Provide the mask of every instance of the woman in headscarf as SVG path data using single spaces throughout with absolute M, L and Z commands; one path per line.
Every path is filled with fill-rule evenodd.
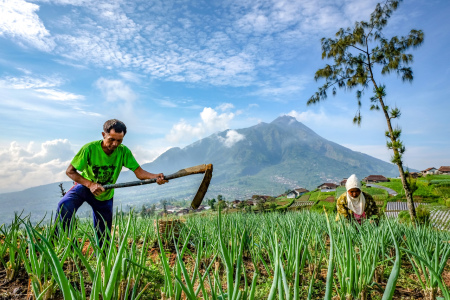
M 343 193 L 337 200 L 337 210 L 338 214 L 336 219 L 342 218 L 346 218 L 348 220 L 356 220 L 360 225 L 363 219 L 369 219 L 374 216 L 379 217 L 379 211 L 377 206 L 371 195 L 361 191 L 361 184 L 359 180 L 354 173 L 347 180 L 346 184 L 346 188 L 347 192 Z

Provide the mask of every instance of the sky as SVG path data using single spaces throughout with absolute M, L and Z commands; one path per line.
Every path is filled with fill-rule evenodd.
M 352 26 L 356 21 L 368 20 L 377 2 L 372 0 L 228 0 L 219 1 L 181 0 L 94 0 L 0 0 L 0 193 L 22 190 L 26 188 L 68 179 L 64 173 L 72 158 L 82 145 L 101 138 L 102 126 L 107 119 L 118 118 L 129 127 L 124 142 L 132 151 L 140 164 L 150 162 L 171 147 L 183 147 L 197 140 L 227 129 L 233 130 L 222 140 L 228 147 L 245 138 L 234 130 L 272 121 L 282 115 L 291 115 L 323 137 L 346 147 L 389 162 L 391 154 L 386 147 L 386 121 L 382 113 L 369 110 L 371 93 L 367 91 L 362 100 L 362 123 L 360 127 L 353 125 L 352 120 L 357 110 L 355 92 L 338 91 L 337 95 L 315 105 L 307 106 L 306 102 L 324 82 L 314 80 L 315 71 L 333 61 L 322 60 L 320 39 L 331 38 L 342 27 Z M 448 53 L 450 46 L 450 0 L 404 0 L 393 14 L 385 30 L 386 37 L 407 35 L 411 29 L 422 29 L 426 35 L 423 45 L 408 52 L 414 55 L 412 83 L 404 83 L 395 75 L 376 74 L 377 83 L 387 85 L 386 103 L 401 109 L 402 116 L 393 123 L 402 129 L 402 139 L 406 148 L 404 159 L 406 167 L 419 170 L 450 165 L 450 59 Z M 148 170 L 157 174 L 165 170 Z

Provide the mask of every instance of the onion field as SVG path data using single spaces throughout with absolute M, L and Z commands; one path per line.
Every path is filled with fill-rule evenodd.
M 365 222 L 362 226 L 344 221 L 335 222 L 335 216 L 304 211 L 297 212 L 257 214 L 247 213 L 193 215 L 176 222 L 116 213 L 110 240 L 100 248 L 90 221 L 79 221 L 69 230 L 54 234 L 57 224 L 33 225 L 18 217 L 10 224 L 0 226 L 0 299 L 190 299 L 232 300 L 247 299 L 450 299 L 449 285 L 450 279 L 450 233 L 429 227 L 403 225 L 392 219 L 382 219 L 379 224 Z

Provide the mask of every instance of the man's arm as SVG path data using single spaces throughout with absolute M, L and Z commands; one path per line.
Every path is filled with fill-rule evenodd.
M 141 180 L 148 179 L 152 179 L 156 178 L 157 180 L 156 182 L 160 185 L 165 183 L 169 181 L 167 180 L 165 180 L 164 177 L 163 173 L 156 174 L 150 173 L 144 170 L 140 167 L 138 167 L 134 172 L 137 178 Z
M 97 196 L 104 192 L 105 190 L 102 185 L 88 180 L 80 175 L 75 167 L 71 164 L 70 164 L 66 171 L 67 176 L 70 178 L 74 181 L 90 189 L 91 192 L 96 196 Z

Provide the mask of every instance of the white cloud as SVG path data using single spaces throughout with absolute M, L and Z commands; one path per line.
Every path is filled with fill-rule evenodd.
M 55 43 L 50 36 L 50 34 L 36 13 L 39 9 L 38 5 L 21 0 L 0 0 L 0 36 L 7 36 L 18 42 L 20 44 L 24 43 L 32 46 L 44 51 L 50 51 L 55 47 Z
M 115 80 L 109 79 L 101 78 L 97 80 L 96 85 L 101 91 L 107 101 L 114 102 L 121 100 L 126 103 L 133 103 L 136 99 L 136 95 L 130 87 L 121 80 Z
M 95 116 L 100 116 L 98 113 L 87 111 L 87 104 L 83 104 L 85 96 L 62 90 L 60 86 L 66 83 L 61 78 L 53 76 L 46 76 L 34 77 L 30 76 L 16 77 L 7 76 L 0 79 L 0 91 L 2 98 L 0 105 L 1 109 L 12 108 L 22 111 L 38 112 L 40 116 L 47 115 L 53 118 L 58 117 L 63 118 L 71 112 L 76 111 L 84 115 Z M 16 118 L 26 118 L 25 115 L 18 114 Z
M 227 130 L 226 137 L 224 138 L 219 136 L 218 138 L 223 142 L 226 147 L 231 148 L 233 145 L 242 140 L 246 138 L 245 137 L 243 134 L 241 134 L 234 130 L 229 130 L 228 132 Z
M 54 54 L 67 59 L 67 64 L 81 66 L 90 64 L 108 69 L 117 68 L 126 70 L 119 75 L 127 81 L 137 82 L 141 79 L 135 73 L 143 72 L 157 78 L 179 82 L 207 83 L 216 85 L 248 86 L 254 84 L 263 76 L 267 75 L 266 70 L 288 60 L 298 48 L 311 41 L 318 34 L 349 25 L 363 17 L 367 18 L 376 1 L 340 0 L 333 2 L 325 0 L 309 1 L 299 0 L 263 1 L 245 2 L 237 0 L 225 1 L 218 4 L 203 2 L 204 9 L 197 10 L 198 3 L 185 0 L 178 1 L 144 2 L 127 1 L 41 0 L 50 6 L 57 6 L 58 15 L 47 21 L 48 16 L 43 14 L 40 19 L 37 13 L 39 6 L 20 0 L 6 0 L 8 4 L 0 13 L 0 34 L 7 35 L 17 41 L 27 41 L 39 49 L 47 51 L 54 48 Z M 284 93 L 297 93 L 302 87 L 298 85 L 279 82 L 261 87 L 260 94 L 280 96 Z M 49 23 L 53 36 L 43 25 Z M 62 59 L 56 60 L 64 64 Z
M 84 96 L 82 95 L 78 95 L 71 93 L 63 91 L 52 89 L 37 89 L 35 90 L 41 94 L 38 97 L 46 99 L 54 100 L 59 101 L 69 101 L 80 100 L 84 100 Z
M 59 86 L 63 83 L 62 79 L 55 77 L 45 77 L 39 78 L 28 76 L 18 77 L 14 77 L 8 76 L 0 79 L 0 88 L 9 89 L 16 89 L 20 90 L 24 89 L 28 89 L 45 88 Z
M 214 131 L 217 130 L 221 130 L 225 129 L 229 126 L 229 122 L 235 117 L 234 113 L 226 113 L 218 114 L 214 109 L 207 107 L 205 107 L 203 111 L 200 114 L 202 120 L 204 125 L 210 130 Z
M 205 129 L 203 124 L 199 123 L 195 126 L 189 125 L 185 120 L 181 119 L 178 123 L 174 125 L 170 131 L 170 132 L 166 137 L 169 142 L 178 143 L 176 142 L 185 141 L 189 141 L 194 137 L 198 137 L 198 138 L 202 137 L 205 133 Z
M 193 138 L 201 138 L 209 134 L 222 130 L 229 129 L 229 123 L 235 116 L 233 112 L 219 114 L 217 111 L 209 107 L 205 107 L 200 114 L 201 122 L 199 122 L 195 125 L 188 124 L 186 120 L 182 120 L 173 126 L 166 138 L 168 141 L 176 143 L 177 142 L 187 142 L 192 141 Z
M 231 103 L 224 103 L 216 107 L 217 110 L 225 111 L 230 109 L 234 108 L 234 105 Z
M 136 83 L 140 83 L 141 82 L 143 77 L 142 75 L 131 72 L 120 72 L 119 75 L 124 79 L 128 81 Z
M 0 191 L 7 192 L 21 190 L 34 186 L 45 184 L 52 182 L 69 180 L 65 173 L 65 171 L 75 153 L 71 148 L 70 142 L 66 139 L 60 139 L 44 142 L 38 147 L 32 142 L 24 147 L 13 141 L 8 147 L 0 148 L 0 164 L 3 166 L 0 169 Z
M 251 95 L 261 96 L 270 98 L 271 100 L 284 101 L 293 99 L 297 100 L 302 90 L 310 83 L 312 79 L 308 76 L 282 76 L 273 81 L 260 84 L 260 87 L 254 92 Z

